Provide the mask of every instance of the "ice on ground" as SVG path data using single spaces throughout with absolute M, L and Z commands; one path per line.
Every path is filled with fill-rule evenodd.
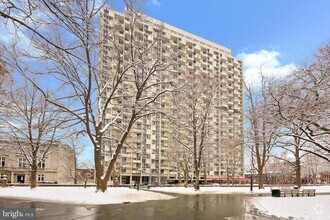
M 5 197 L 26 199 L 47 201 L 56 202 L 60 202 L 82 204 L 98 205 L 105 204 L 115 204 L 127 202 L 143 202 L 151 200 L 166 200 L 171 199 L 175 197 L 159 193 L 143 191 L 143 190 L 138 191 L 133 189 L 127 188 L 115 188 L 111 187 L 104 193 L 100 192 L 96 193 L 95 191 L 95 187 L 90 187 L 86 188 L 80 187 L 38 187 L 32 190 L 28 187 L 7 187 L 5 188 L 0 188 L 0 197 Z

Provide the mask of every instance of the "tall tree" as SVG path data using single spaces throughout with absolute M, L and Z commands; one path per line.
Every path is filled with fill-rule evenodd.
M 272 155 L 272 156 L 289 164 L 293 167 L 294 167 L 295 173 L 295 183 L 300 189 L 301 185 L 301 173 L 302 167 L 301 162 L 302 158 L 308 154 L 308 153 L 302 151 L 302 150 L 305 146 L 306 142 L 304 141 L 300 138 L 301 132 L 298 128 L 293 126 L 288 128 L 283 125 L 285 124 L 282 124 L 280 133 L 279 134 L 279 139 L 277 147 L 284 149 L 284 155 L 283 153 L 281 158 L 276 155 Z M 294 160 L 290 160 L 286 158 L 290 153 L 292 157 L 293 155 Z
M 281 119 L 283 123 L 288 124 L 292 127 L 298 128 L 299 132 L 292 133 L 288 135 L 294 138 L 298 138 L 307 143 L 299 150 L 317 155 L 322 158 L 330 162 L 330 150 L 329 146 L 330 142 L 330 127 L 328 121 L 330 114 L 329 108 L 330 102 L 330 87 L 329 83 L 330 79 L 330 43 L 328 42 L 325 46 L 319 49 L 309 60 L 297 67 L 295 71 L 287 77 L 287 79 L 271 91 L 271 93 L 276 111 L 276 116 Z
M 12 139 L 19 149 L 31 170 L 30 175 L 31 188 L 35 188 L 37 185 L 37 173 L 38 169 L 43 163 L 47 154 L 49 154 L 56 144 L 60 136 L 59 130 L 63 129 L 63 124 L 67 121 L 60 110 L 46 102 L 43 96 L 35 87 L 25 83 L 22 88 L 10 91 L 6 96 L 5 103 L 5 114 L 0 118 L 2 126 L 3 136 L 7 136 L 8 139 Z
M 212 141 L 211 137 L 212 133 L 212 125 L 210 122 L 210 118 L 215 106 L 215 98 L 217 94 L 217 88 L 212 77 L 207 74 L 201 73 L 195 73 L 193 72 L 184 76 L 183 82 L 189 82 L 173 93 L 173 107 L 174 107 L 171 119 L 172 127 L 172 136 L 178 143 L 176 147 L 182 148 L 190 155 L 194 172 L 195 180 L 194 186 L 196 190 L 200 189 L 199 184 L 200 174 L 203 163 L 204 154 L 206 153 L 206 149 L 212 146 Z
M 248 121 L 248 138 L 249 140 L 248 145 L 250 146 L 251 150 L 252 166 L 257 169 L 258 175 L 258 188 L 264 188 L 264 169 L 267 162 L 269 158 L 270 153 L 272 149 L 278 140 L 279 127 L 274 118 L 272 114 L 272 108 L 271 97 L 268 91 L 271 85 L 271 81 L 263 76 L 261 72 L 261 88 L 256 90 L 256 87 L 252 87 L 245 84 L 245 90 L 248 103 L 246 117 Z
M 64 167 L 67 171 L 72 179 L 73 180 L 73 184 L 77 184 L 80 176 L 79 175 L 78 169 L 79 163 L 79 159 L 85 148 L 86 147 L 81 139 L 76 133 L 75 131 L 71 131 L 67 130 L 69 131 L 71 135 L 64 140 L 63 143 L 70 147 L 73 153 L 73 160 L 70 158 L 63 161 Z
M 190 175 L 192 168 L 191 170 L 192 165 L 191 160 L 191 155 L 189 151 L 183 148 L 179 147 L 176 146 L 181 146 L 179 142 L 174 139 L 177 137 L 173 138 L 173 142 L 171 144 L 172 147 L 169 150 L 167 156 L 168 154 L 168 161 L 167 165 L 173 170 L 178 173 L 178 179 L 179 185 L 181 182 L 181 178 L 183 178 L 183 185 L 186 189 L 188 186 L 189 179 L 192 180 L 192 176 Z
M 227 181 L 227 185 L 228 183 L 229 185 L 230 179 L 233 186 L 235 184 L 234 177 L 239 176 L 238 169 L 241 167 L 240 164 L 243 163 L 240 153 L 242 150 L 242 137 L 239 137 L 241 136 L 237 134 L 231 138 L 227 140 L 224 144 L 224 153 L 221 158 L 225 161 L 225 166 Z
M 170 56 L 164 47 L 162 29 L 160 25 L 158 34 L 147 40 L 139 32 L 140 24 L 150 19 L 135 11 L 135 1 L 123 0 L 126 6 L 125 15 L 126 25 L 119 21 L 98 35 L 99 12 L 104 10 L 100 20 L 102 25 L 109 25 L 102 22 L 108 18 L 105 7 L 106 1 L 101 4 L 95 0 L 71 1 L 64 3 L 60 1 L 27 1 L 19 0 L 14 2 L 6 0 L 0 3 L 0 16 L 6 24 L 15 25 L 33 45 L 33 50 L 21 52 L 19 47 L 13 47 L 7 48 L 8 58 L 13 67 L 27 78 L 31 80 L 31 74 L 27 74 L 20 66 L 25 58 L 39 63 L 28 69 L 29 73 L 36 74 L 41 77 L 46 74 L 47 78 L 57 89 L 56 97 L 46 96 L 43 85 L 33 84 L 41 91 L 48 102 L 68 113 L 80 124 L 82 132 L 86 133 L 94 148 L 94 157 L 97 191 L 105 192 L 111 174 L 115 168 L 116 161 L 128 137 L 134 123 L 144 116 L 157 113 L 154 104 L 159 98 L 169 91 L 165 73 L 170 66 Z M 109 164 L 102 163 L 102 148 L 106 145 L 111 148 L 112 156 Z M 117 108 L 116 118 L 108 120 L 107 115 L 108 110 Z M 97 61 L 111 59 L 111 65 Z M 119 118 L 123 122 L 118 126 Z M 116 136 L 108 137 L 115 132 Z M 125 31 L 125 36 L 121 35 Z

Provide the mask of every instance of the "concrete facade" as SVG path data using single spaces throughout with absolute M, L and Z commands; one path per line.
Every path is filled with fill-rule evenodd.
M 74 162 L 74 152 L 67 146 L 59 143 L 55 143 L 49 151 L 49 152 L 45 157 L 44 161 L 38 169 L 38 183 L 71 183 L 73 182 L 70 175 L 70 170 L 73 171 L 74 167 L 73 160 Z M 14 141 L 0 140 L 0 175 L 6 174 L 8 179 L 10 183 L 30 183 L 30 172 L 31 168 L 27 162 L 25 157 L 20 148 Z M 27 145 L 23 148 L 28 152 L 30 147 Z M 40 154 L 44 152 L 45 148 L 41 146 Z
M 217 81 L 218 89 L 216 100 L 216 107 L 212 113 L 212 124 L 215 128 L 212 137 L 214 143 L 207 153 L 207 176 L 214 177 L 225 177 L 229 175 L 240 177 L 244 176 L 243 120 L 243 62 L 231 55 L 231 50 L 220 45 L 145 15 L 140 15 L 144 18 L 136 23 L 135 28 L 136 35 L 147 45 L 151 44 L 156 37 L 162 34 L 161 51 L 165 57 L 174 55 L 172 71 L 179 74 L 188 74 L 192 71 L 212 74 L 212 78 Z M 168 151 L 172 146 L 169 138 L 168 121 L 163 115 L 147 116 L 136 122 L 131 133 L 132 137 L 127 145 L 135 146 L 123 148 L 116 165 L 121 183 L 132 184 L 137 180 L 150 183 L 159 182 L 178 178 L 177 172 L 168 166 Z M 113 44 L 105 39 L 111 35 L 110 39 L 119 39 L 117 46 L 123 55 L 129 44 L 130 23 L 128 11 L 121 13 L 106 8 L 102 13 L 100 19 L 100 40 L 106 42 L 101 45 L 99 55 L 100 81 L 113 77 L 111 73 L 116 67 L 112 59 L 113 53 Z M 111 158 L 111 148 L 109 143 L 104 143 L 103 149 L 103 162 L 106 166 Z M 116 118 L 116 107 L 110 107 L 104 123 Z M 158 106 L 159 109 L 167 109 L 166 98 L 162 98 Z M 233 147 L 233 141 L 241 140 L 238 146 Z M 125 100 L 116 103 L 124 108 Z M 234 165 L 235 173 L 229 173 Z M 230 152 L 234 147 L 235 153 Z

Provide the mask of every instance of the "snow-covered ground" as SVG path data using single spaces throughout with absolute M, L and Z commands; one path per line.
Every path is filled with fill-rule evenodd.
M 142 202 L 152 200 L 165 200 L 175 198 L 171 196 L 158 193 L 143 191 L 142 190 L 138 191 L 133 189 L 125 188 L 108 188 L 107 192 L 103 193 L 95 193 L 95 188 L 93 187 L 84 188 L 80 187 L 40 187 L 31 190 L 29 187 L 11 187 L 1 188 L 0 186 L 0 197 L 21 198 L 34 200 L 38 200 L 56 202 L 60 202 L 82 204 L 98 205 L 103 204 L 112 204 L 128 202 Z
M 151 187 L 152 192 L 153 191 L 162 192 L 174 193 L 183 194 L 192 194 L 190 195 L 199 194 L 212 194 L 216 193 L 220 194 L 224 194 L 241 193 L 241 194 L 248 193 L 250 192 L 250 188 L 246 187 L 200 187 L 200 191 L 194 191 L 196 190 L 192 187 L 185 188 L 183 187 Z M 270 189 L 264 189 L 262 190 L 258 190 L 258 192 L 269 192 Z M 258 189 L 254 188 L 254 192 Z
M 244 194 L 250 194 L 250 187 L 201 187 L 199 191 L 195 191 L 193 187 L 183 188 L 185 187 L 151 187 L 151 191 L 164 192 L 174 193 L 185 194 L 215 194 L 213 193 L 221 194 L 233 194 L 237 193 Z M 305 186 L 301 188 L 312 189 L 316 189 L 316 193 L 330 193 L 330 186 Z M 255 187 L 253 188 L 253 192 L 254 194 L 263 193 L 270 193 L 270 187 L 266 187 L 265 189 L 259 189 Z
M 303 189 L 316 189 L 316 197 L 283 197 L 277 198 L 269 196 L 263 196 L 247 197 L 248 203 L 259 210 L 259 212 L 263 213 L 267 215 L 272 215 L 285 218 L 293 217 L 293 219 L 320 220 L 330 219 L 330 209 L 327 207 L 330 203 L 330 195 L 318 195 L 318 193 L 330 193 L 330 186 L 304 186 Z M 152 187 L 151 189 L 156 191 L 163 192 L 167 192 L 183 194 L 233 194 L 237 193 L 244 194 L 250 194 L 250 187 L 201 187 L 201 191 L 195 191 L 193 187 L 186 188 L 182 187 Z M 260 190 L 254 187 L 254 194 L 263 193 L 270 193 L 270 188 L 268 187 Z
M 321 220 L 330 219 L 330 211 L 329 207 L 330 201 L 330 195 L 317 195 L 314 197 L 282 197 L 278 198 L 272 197 L 249 197 L 249 203 L 256 207 L 259 211 L 268 215 L 274 215 L 280 217 L 289 218 L 290 216 L 296 219 L 317 220 Z
M 28 187 L 8 187 L 6 188 L 0 188 L 0 197 L 21 198 L 32 200 L 70 203 L 95 205 L 106 204 L 112 204 L 128 202 L 142 202 L 150 200 L 167 200 L 175 197 L 167 195 L 154 192 L 125 188 L 108 188 L 108 191 L 104 193 L 95 193 L 95 187 L 89 187 L 85 189 L 81 187 L 39 187 L 32 190 Z M 262 213 L 275 216 L 289 218 L 290 216 L 296 219 L 316 219 L 314 220 L 330 219 L 330 210 L 327 205 L 330 204 L 330 195 L 318 195 L 318 193 L 330 193 L 330 186 L 310 186 L 302 188 L 316 188 L 316 197 L 283 197 L 277 198 L 266 196 L 246 197 L 251 208 L 257 208 Z M 186 188 L 182 187 L 151 187 L 152 191 L 185 194 L 233 194 L 237 193 L 242 194 L 250 194 L 250 187 L 201 187 L 201 191 L 195 191 L 193 187 Z M 261 190 L 254 188 L 254 193 L 270 193 L 270 188 L 266 188 Z

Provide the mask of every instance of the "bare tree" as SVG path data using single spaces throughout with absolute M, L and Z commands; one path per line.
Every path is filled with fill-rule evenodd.
M 281 119 L 283 123 L 292 127 L 295 127 L 298 131 L 287 135 L 307 143 L 299 149 L 303 151 L 314 154 L 330 162 L 329 154 L 330 150 L 329 146 L 330 140 L 329 112 L 330 98 L 329 94 L 330 88 L 329 82 L 330 78 L 330 43 L 327 43 L 324 47 L 320 48 L 309 61 L 307 61 L 301 65 L 283 82 L 278 84 L 277 87 L 270 91 L 276 108 L 276 116 Z
M 0 77 L 2 78 L 7 72 L 5 64 L 1 58 L 0 60 Z M 2 54 L 1 52 L 0 54 Z
M 5 108 L 6 112 L 4 117 L 0 117 L 3 126 L 2 129 L 7 137 L 9 139 L 13 139 L 24 157 L 26 162 L 31 169 L 30 179 L 31 183 L 31 188 L 35 188 L 37 184 L 37 175 L 38 167 L 41 167 L 46 155 L 50 153 L 59 137 L 59 131 L 66 121 L 62 113 L 59 109 L 55 108 L 49 104 L 35 87 L 25 83 L 22 88 L 16 90 L 12 89 L 12 91 L 7 94 Z
M 179 185 L 181 182 L 181 178 L 183 178 L 183 184 L 186 189 L 188 186 L 189 179 L 191 180 L 194 178 L 190 175 L 191 171 L 191 165 L 192 163 L 191 158 L 192 160 L 191 155 L 189 151 L 177 146 L 181 144 L 173 138 L 172 146 L 174 146 L 169 149 L 168 154 L 168 166 L 173 170 L 177 172 L 178 176 L 178 181 Z
M 87 160 L 86 160 L 79 163 L 80 170 L 77 170 L 76 175 L 77 179 L 83 181 L 85 189 L 87 186 L 88 180 L 95 178 L 94 177 L 94 173 L 93 168 L 94 170 L 94 165 L 91 161 Z
M 177 147 L 184 149 L 191 157 L 191 159 L 194 171 L 195 181 L 194 188 L 199 191 L 199 184 L 200 174 L 206 149 L 212 145 L 212 139 L 210 138 L 212 130 L 212 125 L 209 118 L 214 108 L 214 100 L 217 93 L 216 86 L 212 77 L 207 74 L 193 72 L 188 75 L 184 76 L 186 78 L 183 81 L 188 83 L 177 91 L 173 93 L 173 105 L 174 107 L 171 119 L 172 124 L 172 136 L 178 143 Z
M 78 182 L 79 175 L 78 171 L 79 159 L 80 155 L 82 154 L 85 149 L 86 146 L 83 144 L 80 138 L 76 133 L 75 135 L 76 132 L 68 130 L 68 131 L 71 135 L 70 136 L 66 138 L 67 139 L 61 142 L 65 143 L 68 147 L 69 146 L 73 152 L 73 161 L 70 157 L 68 160 L 64 160 L 63 162 L 65 170 L 66 169 L 73 181 L 73 184 L 77 184 Z
M 266 165 L 265 170 L 265 174 L 267 175 L 268 183 L 269 184 L 271 183 L 280 184 L 282 183 L 287 184 L 292 182 L 292 172 L 294 169 L 294 161 L 292 160 L 292 156 L 290 152 L 286 151 L 281 151 L 283 152 L 276 153 L 272 152 L 272 153 L 269 160 Z
M 272 108 L 271 97 L 268 92 L 271 85 L 271 81 L 265 78 L 261 72 L 261 85 L 260 92 L 250 86 L 245 85 L 245 90 L 248 101 L 247 112 L 246 117 L 248 121 L 249 130 L 248 137 L 250 141 L 248 144 L 251 148 L 252 166 L 256 168 L 258 172 L 258 188 L 264 188 L 263 181 L 264 168 L 269 158 L 270 153 L 273 147 L 276 143 L 278 139 L 279 126 L 278 125 L 272 114 Z
M 0 47 L 0 108 L 2 107 L 3 103 L 3 98 L 7 91 L 10 87 L 13 82 L 13 78 L 12 75 L 10 75 L 8 70 L 6 64 L 2 58 L 3 54 Z
M 98 35 L 99 12 L 105 9 L 100 19 L 101 23 L 108 18 L 105 7 L 106 1 L 99 5 L 96 0 L 71 1 L 64 4 L 60 1 L 6 1 L 1 2 L 0 16 L 6 24 L 14 25 L 20 30 L 24 31 L 24 36 L 30 40 L 34 50 L 17 53 L 21 48 L 7 48 L 12 66 L 27 78 L 31 80 L 31 76 L 20 70 L 22 56 L 41 63 L 40 68 L 32 68 L 28 71 L 33 74 L 46 74 L 62 93 L 57 93 L 55 97 L 49 97 L 44 91 L 44 85 L 34 84 L 43 94 L 47 101 L 57 107 L 71 114 L 73 119 L 82 126 L 82 132 L 86 133 L 94 147 L 94 157 L 97 191 L 105 191 L 119 154 L 127 139 L 134 123 L 144 116 L 157 113 L 156 109 L 151 107 L 164 94 L 169 91 L 165 77 L 165 70 L 169 68 L 171 59 L 164 53 L 162 29 L 160 25 L 158 34 L 146 43 L 144 38 L 137 31 L 148 18 L 137 12 L 134 7 L 134 1 L 125 0 L 126 9 L 124 18 L 128 24 L 128 35 L 124 37 L 120 35 L 127 27 L 120 21 Z M 107 166 L 102 163 L 102 147 L 110 145 L 112 155 L 110 162 Z M 117 108 L 116 116 L 109 120 L 106 115 L 109 109 L 113 109 Z M 111 58 L 111 65 L 106 63 L 98 62 L 102 56 Z M 108 48 L 111 48 L 111 54 L 107 55 Z M 119 118 L 123 122 L 118 126 Z M 117 134 L 110 137 L 109 134 Z M 119 104 L 124 102 L 125 106 Z
M 227 184 L 229 184 L 231 178 L 232 184 L 233 186 L 235 182 L 234 179 L 238 172 L 237 172 L 240 166 L 238 165 L 242 162 L 240 154 L 242 145 L 242 138 L 237 135 L 235 136 L 224 143 L 224 155 L 223 153 L 222 158 L 225 162 L 226 160 L 225 167 L 227 180 Z
M 325 160 L 318 156 L 314 154 L 309 154 L 305 156 L 302 161 L 302 176 L 305 177 L 306 181 L 306 183 L 315 184 L 317 183 L 317 174 L 321 173 L 319 172 L 324 172 L 328 171 L 328 161 Z
M 301 149 L 304 145 L 298 135 L 296 137 L 281 143 L 280 142 L 278 146 L 280 146 L 284 149 L 286 154 L 283 155 L 287 155 L 287 153 L 293 154 L 294 160 L 295 161 L 289 160 L 285 157 L 279 157 L 275 155 L 271 156 L 275 157 L 280 160 L 284 161 L 294 167 L 295 173 L 295 183 L 300 189 L 301 185 L 301 161 L 303 157 L 307 155 L 308 154 L 304 152 L 302 153 Z

